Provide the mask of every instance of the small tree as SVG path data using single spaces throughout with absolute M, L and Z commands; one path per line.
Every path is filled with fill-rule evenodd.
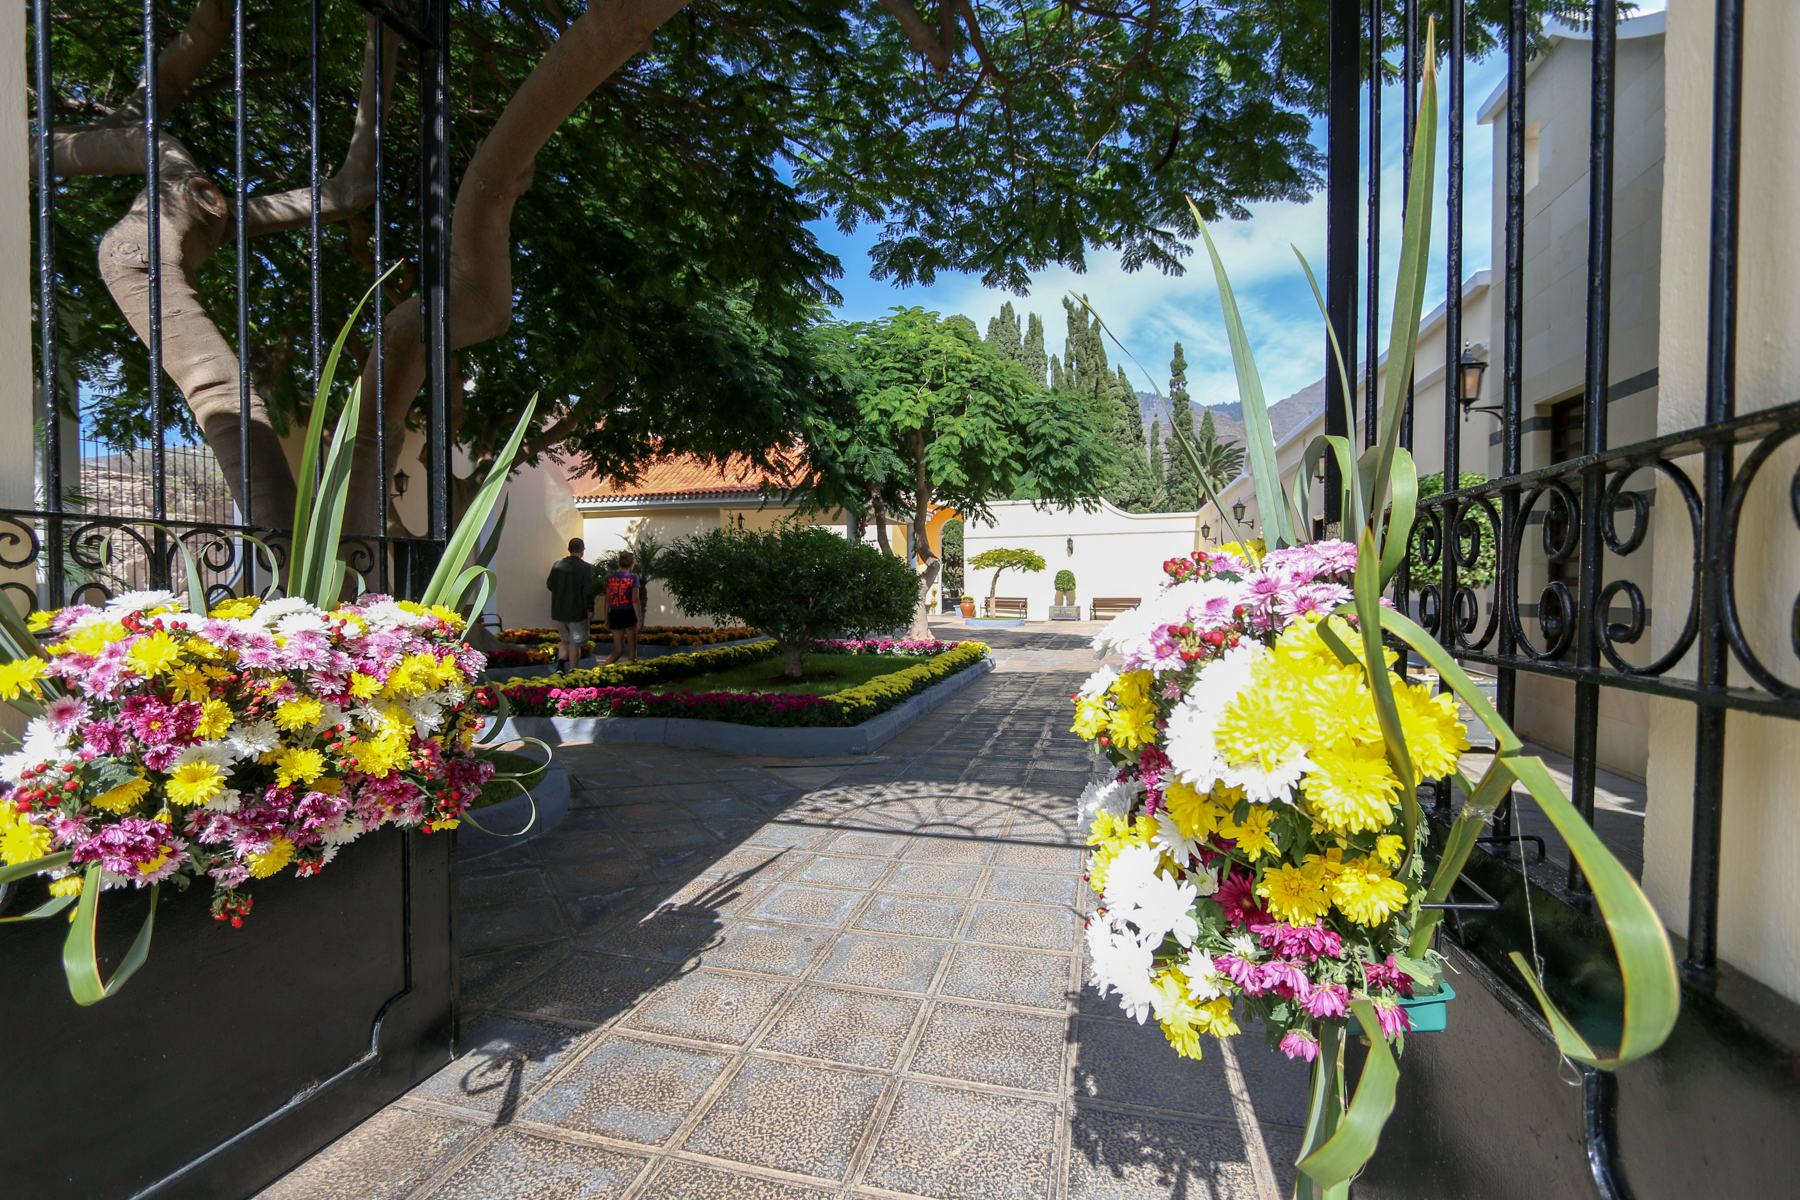
M 785 660 L 784 677 L 802 678 L 803 655 L 812 642 L 827 637 L 862 638 L 906 628 L 917 599 L 917 579 L 907 564 L 870 546 L 853 544 L 830 530 L 789 521 L 764 532 L 718 529 L 675 541 L 657 556 L 662 580 L 687 614 L 754 626 L 778 640 Z
M 1033 573 L 1041 571 L 1047 566 L 1045 559 L 1036 552 L 1026 549 L 995 548 L 981 553 L 968 561 L 968 568 L 977 570 L 994 569 L 994 574 L 990 589 L 990 605 L 996 595 L 999 575 L 1008 568 Z

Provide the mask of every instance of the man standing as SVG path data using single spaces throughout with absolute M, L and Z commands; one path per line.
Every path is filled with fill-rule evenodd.
M 559 659 L 571 671 L 577 669 L 589 637 L 589 625 L 596 593 L 593 570 L 582 558 L 585 547 L 582 538 L 573 538 L 568 543 L 569 556 L 552 565 L 545 587 L 551 592 L 551 615 L 559 636 Z
M 637 661 L 637 637 L 642 618 L 642 587 L 640 579 L 631 569 L 635 564 L 635 554 L 627 549 L 619 554 L 618 569 L 606 576 L 607 623 L 612 635 L 614 648 L 607 661 L 609 665 L 618 661 L 629 645 L 629 662 Z

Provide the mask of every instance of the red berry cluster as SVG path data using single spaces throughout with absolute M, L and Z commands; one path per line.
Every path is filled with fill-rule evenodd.
M 220 888 L 214 892 L 211 904 L 214 920 L 227 921 L 235 928 L 242 928 L 243 918 L 250 913 L 253 903 L 252 898 L 230 889 Z

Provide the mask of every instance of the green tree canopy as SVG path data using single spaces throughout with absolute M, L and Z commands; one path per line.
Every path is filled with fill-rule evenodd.
M 1008 569 L 1031 573 L 1040 572 L 1046 568 L 1046 561 L 1041 554 L 1028 549 L 1012 548 L 994 548 L 985 551 L 968 560 L 967 567 L 971 570 L 994 570 L 990 588 L 990 601 L 995 597 L 1000 575 Z
M 824 360 L 846 383 L 855 397 L 854 416 L 849 420 L 815 419 L 806 434 L 815 469 L 803 489 L 815 504 L 875 514 L 885 549 L 885 518 L 890 512 L 910 516 L 913 554 L 922 562 L 923 587 L 936 581 L 942 562 L 928 547 L 925 528 L 934 507 L 951 507 L 967 518 L 991 517 L 989 504 L 1022 495 L 1043 507 L 1089 504 L 1108 474 L 1109 449 L 1091 406 L 1078 397 L 1047 392 L 1032 383 L 1017 363 L 1001 357 L 966 325 L 914 306 L 877 321 L 827 327 Z
M 1165 453 L 1164 489 L 1169 511 L 1192 511 L 1200 506 L 1200 493 L 1197 478 L 1186 456 L 1175 446 L 1170 446 Z M 1193 442 L 1195 431 L 1186 378 L 1187 364 L 1181 342 L 1175 342 L 1170 364 L 1169 395 L 1171 410 L 1170 432 L 1172 441 L 1178 435 L 1185 435 Z
M 1160 507 L 1161 489 L 1152 473 L 1138 399 L 1122 371 L 1109 368 L 1100 319 L 1091 315 L 1084 304 L 1065 297 L 1064 304 L 1068 329 L 1058 388 L 1083 397 L 1102 423 L 1111 446 L 1115 471 L 1100 494 L 1126 512 L 1154 512 Z
M 675 541 L 661 552 L 658 563 L 664 583 L 688 614 L 754 626 L 780 641 L 787 677 L 800 678 L 803 673 L 803 655 L 813 642 L 832 637 L 861 638 L 891 633 L 909 624 L 917 598 L 916 578 L 903 561 L 870 547 L 852 543 L 828 530 L 791 520 L 766 531 L 716 529 Z

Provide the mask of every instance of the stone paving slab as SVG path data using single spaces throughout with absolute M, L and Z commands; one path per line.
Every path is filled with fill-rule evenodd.
M 657 746 L 563 747 L 573 793 L 563 827 L 472 865 L 461 883 L 465 1052 L 456 1062 L 274 1184 L 262 1199 L 437 1200 L 453 1197 L 720 1197 L 807 1200 L 847 1196 L 959 1200 L 1275 1199 L 1289 1195 L 1306 1074 L 1249 1035 L 1211 1044 L 1200 1063 L 1176 1059 L 1154 1024 L 1140 1027 L 1082 985 L 1081 925 L 1089 903 L 1072 803 L 1093 761 L 1068 731 L 1068 696 L 1094 664 L 1088 636 L 1026 628 L 985 632 L 1001 668 L 872 755 L 820 759 L 753 759 Z

